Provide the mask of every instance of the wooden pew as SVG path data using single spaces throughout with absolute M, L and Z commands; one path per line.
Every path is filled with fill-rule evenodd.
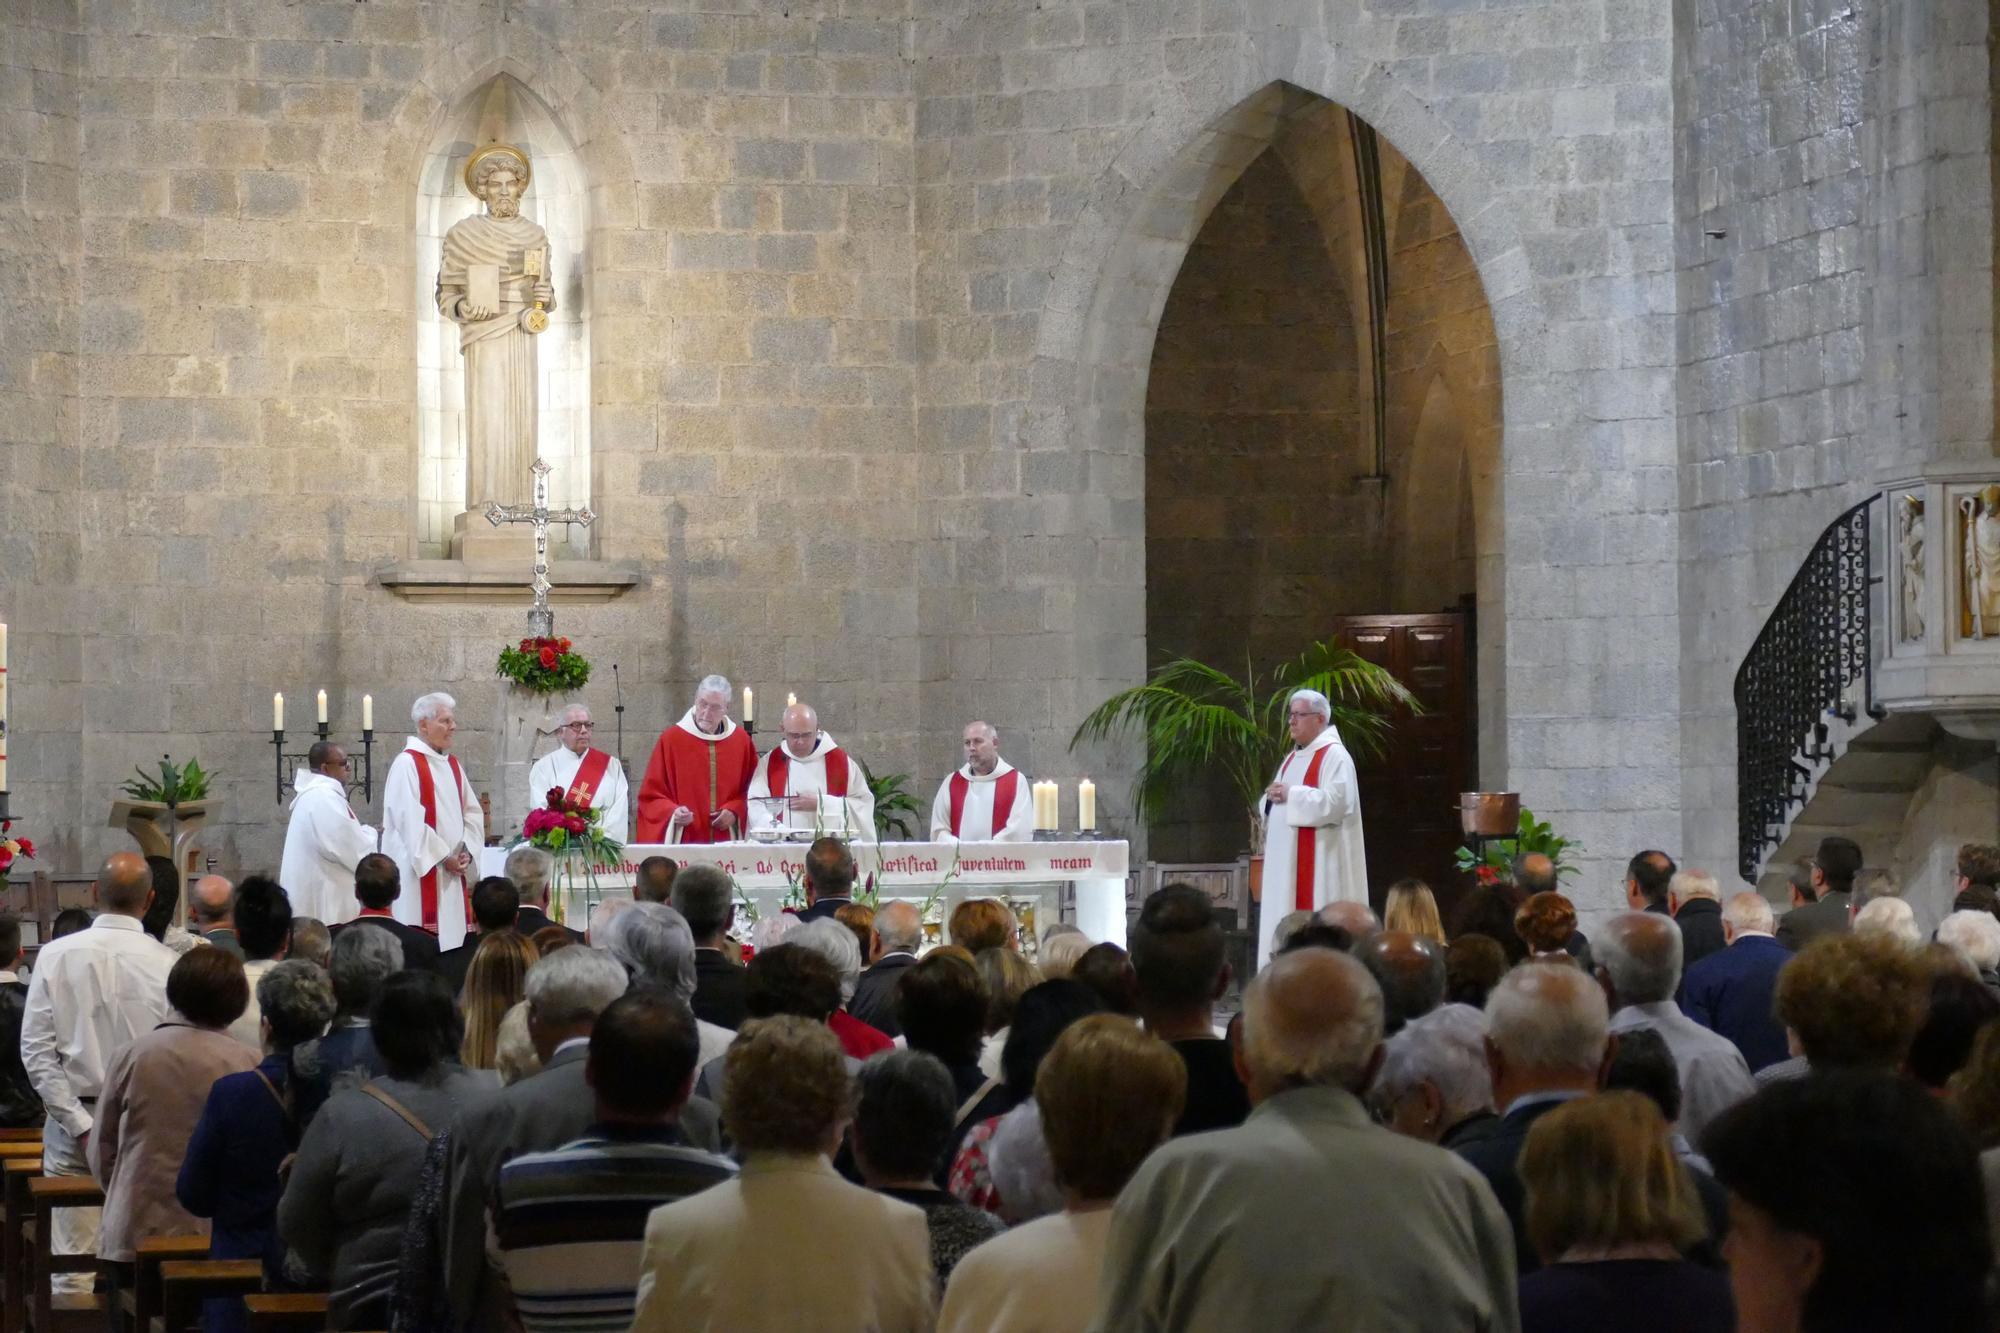
M 0 1208 L 4 1208 L 4 1220 L 0 1220 L 0 1292 L 0 1329 L 17 1330 L 26 1328 L 28 1303 L 27 1296 L 32 1280 L 28 1259 L 30 1248 L 26 1242 L 31 1230 L 32 1209 L 27 1183 L 42 1174 L 41 1158 L 38 1154 L 31 1158 L 8 1158 L 0 1166 Z
M 136 1243 L 131 1284 L 118 1290 L 117 1326 L 138 1333 L 153 1333 L 153 1323 L 163 1314 L 163 1286 L 161 1269 L 166 1262 L 187 1259 L 206 1259 L 211 1241 L 207 1235 L 190 1234 L 147 1238 Z
M 66 1293 L 58 1297 L 53 1291 L 53 1277 L 63 1273 L 96 1273 L 95 1255 L 61 1255 L 52 1251 L 52 1215 L 69 1208 L 101 1207 L 105 1198 L 101 1186 L 89 1176 L 37 1176 L 28 1181 L 34 1228 L 32 1255 L 33 1326 L 37 1333 L 55 1333 L 58 1313 L 67 1316 L 65 1323 L 78 1324 L 87 1319 L 90 1324 L 102 1324 L 103 1301 L 96 1294 Z
M 312 1293 L 262 1293 L 245 1296 L 244 1301 L 252 1333 L 318 1333 L 326 1327 L 329 1305 L 329 1294 L 316 1292 Z
M 203 1259 L 169 1260 L 161 1264 L 162 1312 L 165 1328 L 171 1333 L 200 1326 L 202 1301 L 244 1296 L 260 1293 L 263 1282 L 263 1268 L 261 1259 L 221 1260 Z

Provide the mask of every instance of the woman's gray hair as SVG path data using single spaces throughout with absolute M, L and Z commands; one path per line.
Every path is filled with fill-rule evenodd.
M 1992 971 L 2000 967 L 2000 921 L 1989 911 L 1967 909 L 1948 914 L 1935 932 L 1938 943 L 1951 947 L 1981 971 Z
M 1077 962 L 1095 943 L 1079 929 L 1066 923 L 1050 930 L 1042 939 L 1037 960 L 1044 980 L 1053 980 L 1070 977 Z
M 567 1026 L 593 1020 L 607 1007 L 626 992 L 630 983 L 625 966 L 613 955 L 600 948 L 572 945 L 545 956 L 529 967 L 524 984 L 525 1003 L 537 1021 L 549 1026 Z
M 696 985 L 693 933 L 684 918 L 668 905 L 638 901 L 612 919 L 605 944 L 612 956 L 625 966 L 635 982 L 645 982 L 670 990 L 683 1004 L 690 1001 Z
M 372 1006 L 383 981 L 404 967 L 402 943 L 388 929 L 363 921 L 357 921 L 343 928 L 335 938 L 328 968 L 332 992 L 343 1014 L 366 1014 Z
M 733 698 L 733 687 L 728 678 L 719 674 L 710 674 L 702 679 L 697 686 L 696 697 L 708 692 L 719 691 L 727 702 Z
M 1288 704 L 1301 700 L 1306 701 L 1321 718 L 1331 721 L 1331 704 L 1326 695 L 1316 690 L 1302 688 L 1292 692 L 1288 699 Z
M 327 973 L 314 964 L 303 960 L 286 960 L 273 965 L 256 983 L 256 996 L 262 1016 L 271 1027 L 271 1044 L 274 1050 L 284 1051 L 321 1035 L 335 1012 L 334 992 Z
M 634 905 L 635 899 L 620 897 L 603 898 L 590 909 L 586 927 L 586 940 L 591 946 L 601 949 L 606 947 L 611 931 L 611 926 L 617 917 Z
M 1438 1090 L 1443 1109 L 1443 1122 L 1447 1127 L 1479 1111 L 1492 1109 L 1493 1087 L 1485 1049 L 1487 1025 L 1483 1012 L 1469 1005 L 1447 1004 L 1411 1022 L 1386 1043 L 1384 1060 L 1371 1088 L 1369 1100 L 1376 1109 L 1386 1113 L 1421 1083 L 1428 1083 Z
M 455 710 L 456 702 L 452 696 L 443 692 L 431 692 L 417 698 L 412 705 L 411 716 L 413 724 L 428 720 L 435 720 L 440 708 L 450 708 Z
M 503 1087 L 510 1086 L 540 1071 L 541 1063 L 531 1038 L 528 1022 L 529 1001 L 523 1000 L 511 1007 L 503 1017 L 496 1036 L 495 1067 Z
M 852 1002 L 862 967 L 862 961 L 859 942 L 852 930 L 833 918 L 820 918 L 805 924 L 792 932 L 786 942 L 806 949 L 825 958 L 834 965 L 840 976 L 842 1005 Z
M 504 875 L 519 890 L 521 904 L 530 905 L 539 902 L 543 893 L 548 889 L 554 865 L 554 858 L 548 851 L 528 843 L 523 843 L 509 851 L 504 863 Z

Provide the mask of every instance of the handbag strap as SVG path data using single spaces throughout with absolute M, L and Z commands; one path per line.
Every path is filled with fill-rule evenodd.
M 434 1137 L 433 1131 L 418 1117 L 376 1084 L 371 1082 L 362 1086 L 360 1090 L 375 1099 L 398 1116 L 421 1136 L 427 1145 Z
M 953 1125 L 954 1129 L 962 1125 L 987 1095 L 1003 1081 L 997 1077 L 988 1077 L 961 1105 L 954 1116 Z
M 255 1073 L 281 1111 L 288 1127 L 292 1125 L 295 1119 L 293 1111 L 284 1096 L 266 1074 L 260 1068 L 250 1071 Z

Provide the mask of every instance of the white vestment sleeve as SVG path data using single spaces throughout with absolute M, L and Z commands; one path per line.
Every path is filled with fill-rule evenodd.
M 950 793 L 951 777 L 947 776 L 938 789 L 933 805 L 930 822 L 930 839 L 935 842 L 954 842 L 958 840 L 952 834 L 950 828 Z
M 554 755 L 559 751 L 552 751 L 535 760 L 529 770 L 527 780 L 527 809 L 531 811 L 543 808 L 546 803 L 546 793 L 550 787 L 567 784 L 557 782 Z
M 838 820 L 844 817 L 849 841 L 874 842 L 878 838 L 874 815 L 874 799 L 866 770 L 858 760 L 849 754 L 850 773 L 848 783 L 849 794 L 845 799 L 845 812 L 835 809 L 834 818 Z
M 375 830 L 352 817 L 341 795 L 329 792 L 321 799 L 312 801 L 307 809 L 310 835 L 326 860 L 337 863 L 350 872 L 356 868 L 360 859 L 377 850 L 378 836 Z
M 470 784 L 470 778 L 464 778 L 460 792 L 462 821 L 462 843 L 475 857 L 475 863 L 470 873 L 464 877 L 467 895 L 478 878 L 476 861 L 485 839 L 484 810 Z
M 628 783 L 620 761 L 614 757 L 608 767 L 604 789 L 598 802 L 603 812 L 602 825 L 605 836 L 621 844 L 629 841 L 630 827 L 630 804 Z
M 768 772 L 768 754 L 760 756 L 754 767 L 747 792 L 749 823 L 751 829 L 772 829 L 782 827 L 782 812 L 774 815 L 768 800 L 771 794 Z

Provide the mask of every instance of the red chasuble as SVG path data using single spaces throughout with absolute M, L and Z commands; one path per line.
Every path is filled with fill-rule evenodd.
M 693 821 L 680 830 L 679 842 L 707 844 L 723 838 L 712 826 L 712 816 L 722 808 L 734 812 L 738 837 L 748 828 L 746 793 L 757 759 L 754 745 L 742 727 L 732 726 L 727 736 L 715 741 L 677 725 L 663 732 L 654 749 L 638 794 L 635 839 L 639 844 L 662 844 L 671 841 L 669 822 L 674 812 L 685 804 L 693 811 Z
M 591 805 L 609 769 L 610 757 L 606 752 L 588 747 L 579 765 L 577 772 L 565 794 L 565 800 L 578 805 L 586 806 Z

